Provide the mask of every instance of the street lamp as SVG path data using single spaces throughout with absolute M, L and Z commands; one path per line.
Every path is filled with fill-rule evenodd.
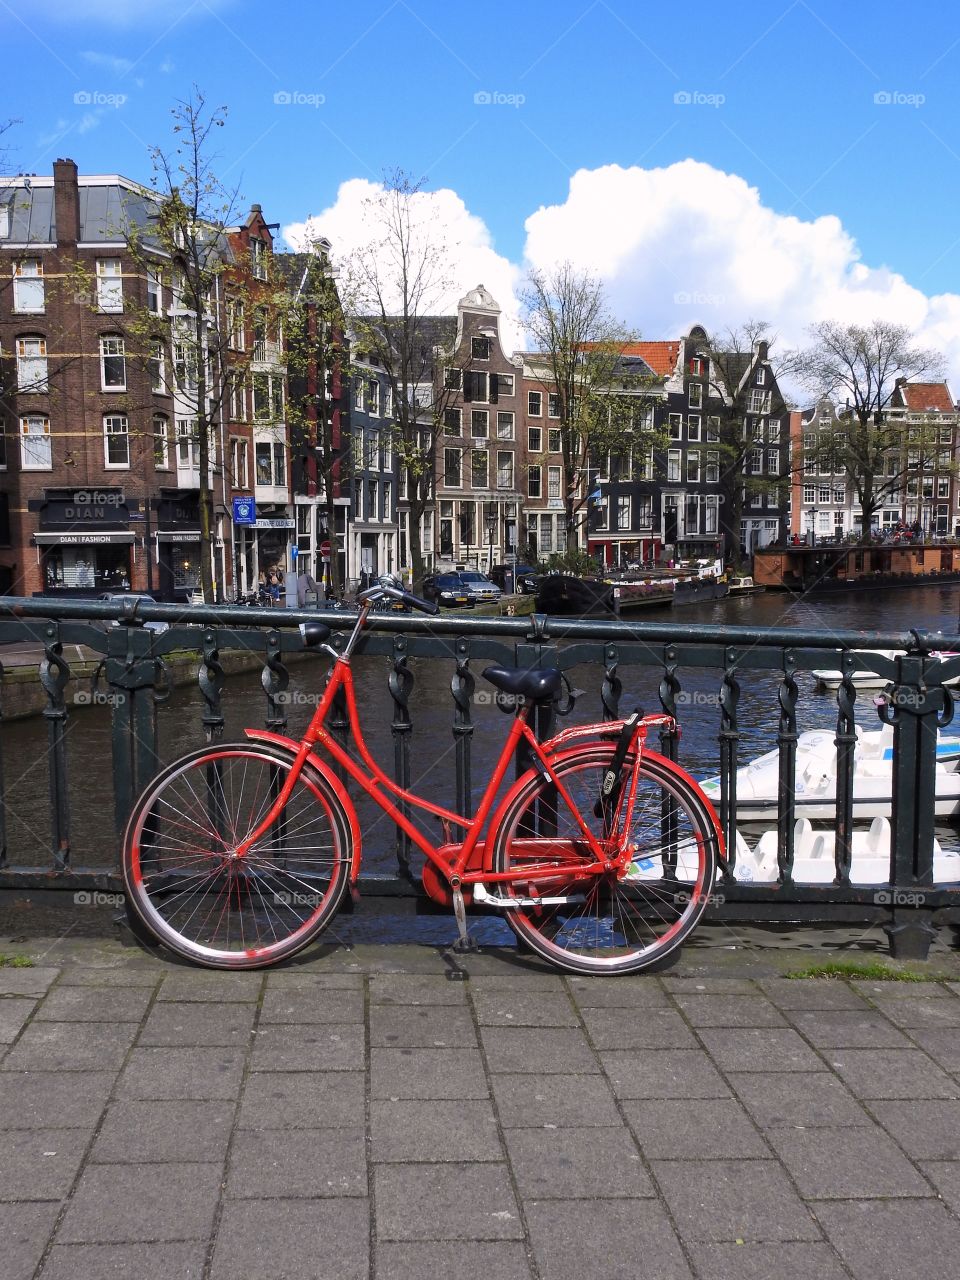
M 493 563 L 493 553 L 494 539 L 498 521 L 497 508 L 495 503 L 490 503 L 487 508 L 486 519 L 486 523 L 488 534 L 488 575 L 492 569 Z

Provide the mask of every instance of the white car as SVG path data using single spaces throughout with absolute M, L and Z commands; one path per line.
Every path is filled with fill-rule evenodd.
M 493 582 L 479 571 L 469 570 L 461 570 L 458 575 L 466 591 L 478 602 L 485 602 L 494 603 L 499 602 L 502 594 L 501 589 Z

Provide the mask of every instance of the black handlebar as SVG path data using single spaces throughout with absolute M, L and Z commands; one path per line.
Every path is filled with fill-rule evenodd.
M 439 612 L 439 604 L 436 602 L 430 602 L 418 597 L 411 593 L 402 590 L 399 594 L 405 604 L 426 614 L 433 616 Z
M 383 597 L 397 601 L 426 614 L 435 615 L 439 612 L 439 603 L 429 602 L 399 588 L 383 585 L 376 585 L 360 593 L 358 600 L 362 602 Z

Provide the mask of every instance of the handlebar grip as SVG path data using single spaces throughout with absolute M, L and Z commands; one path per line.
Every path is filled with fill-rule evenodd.
M 439 611 L 439 604 L 436 602 L 429 602 L 410 593 L 403 591 L 402 596 L 405 604 L 431 616 L 436 615 Z

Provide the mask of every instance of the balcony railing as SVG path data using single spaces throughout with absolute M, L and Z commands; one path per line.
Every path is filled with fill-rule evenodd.
M 955 703 L 946 683 L 960 677 L 960 657 L 936 658 L 932 651 L 960 649 L 960 638 L 924 633 L 836 632 L 546 618 L 471 618 L 448 614 L 435 618 L 378 614 L 357 653 L 384 660 L 380 683 L 374 666 L 364 684 L 386 702 L 389 714 L 380 716 L 381 746 L 391 742 L 395 778 L 409 786 L 413 761 L 442 759 L 443 721 L 449 733 L 448 787 L 461 813 L 472 804 L 476 760 L 489 759 L 504 730 L 477 675 L 487 662 L 558 665 L 589 690 L 578 699 L 575 720 L 613 719 L 634 707 L 624 689 L 641 690 L 648 709 L 676 716 L 682 732 L 661 737 L 659 750 L 697 773 L 721 774 L 718 808 L 728 853 L 711 914 L 726 921 L 883 924 L 896 955 L 925 955 L 938 925 L 960 926 L 960 882 L 934 883 L 935 809 L 938 731 L 950 724 Z M 266 727 L 284 733 L 291 710 L 310 695 L 290 692 L 290 660 L 303 652 L 297 623 L 317 616 L 330 624 L 339 645 L 356 615 L 226 607 L 158 605 L 88 601 L 1 598 L 0 643 L 35 643 L 43 649 L 38 674 L 45 695 L 46 755 L 26 762 L 12 739 L 18 726 L 4 726 L 0 741 L 0 887 L 118 889 L 118 843 L 135 798 L 166 756 L 180 754 L 192 731 L 198 742 L 221 738 L 238 696 L 224 669 L 237 653 L 260 665 Z M 826 703 L 837 754 L 834 875 L 829 883 L 801 883 L 794 877 L 798 734 L 805 709 L 797 678 L 824 666 L 842 672 L 834 703 Z M 894 686 L 879 713 L 894 728 L 889 878 L 881 885 L 852 881 L 857 707 L 875 711 L 855 683 L 856 672 L 880 672 Z M 747 882 L 737 875 L 737 771 L 755 752 L 776 746 L 779 753 L 775 883 Z M 193 651 L 199 692 L 195 711 L 162 707 L 169 692 L 168 667 L 182 651 Z M 409 848 L 379 821 L 371 835 L 372 847 L 390 841 L 391 891 L 415 891 Z M 49 812 L 23 815 L 24 766 L 44 768 L 48 785 L 35 803 Z M 75 646 L 85 646 L 102 659 L 93 681 L 76 682 L 71 670 Z M 83 703 L 109 707 L 110 733 L 84 722 Z M 315 692 L 322 688 L 324 665 L 313 655 L 298 670 Z M 72 837 L 73 812 L 80 802 L 98 816 L 83 836 Z M 82 775 L 68 769 L 68 744 L 82 744 Z M 553 732 L 556 711 L 538 712 L 538 733 Z M 433 698 L 433 722 L 426 725 L 425 698 L 417 683 Z M 416 713 L 430 750 L 418 751 Z M 163 633 L 144 628 L 144 620 L 170 623 Z M 36 848 L 46 849 L 46 862 L 38 864 Z M 866 650 L 900 651 L 893 658 Z M 333 728 L 347 729 L 341 714 Z

